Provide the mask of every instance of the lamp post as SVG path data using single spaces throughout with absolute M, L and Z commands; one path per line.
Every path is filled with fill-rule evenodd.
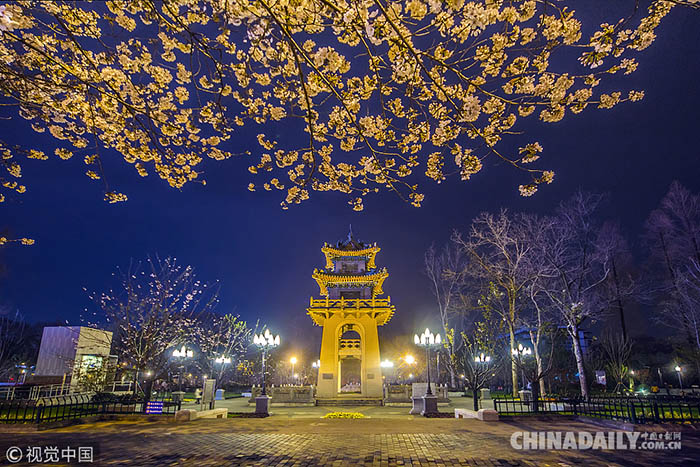
M 231 358 L 223 355 L 222 355 L 215 359 L 215 362 L 221 365 L 221 370 L 218 376 L 219 383 L 220 383 L 224 373 L 226 365 L 231 363 Z
M 421 346 L 426 348 L 427 369 L 427 389 L 426 393 L 422 398 L 423 406 L 420 413 L 424 416 L 429 415 L 434 415 L 438 413 L 437 406 L 437 397 L 433 395 L 430 377 L 430 349 L 441 345 L 441 338 L 440 334 L 434 335 L 430 331 L 427 327 L 420 337 L 416 334 L 414 337 L 414 344 Z M 414 405 L 412 413 L 417 410 L 416 403 L 416 397 L 413 397 Z
M 481 371 L 474 367 L 472 387 L 473 395 L 473 405 L 474 411 L 479 411 L 479 396 L 477 390 L 481 389 L 482 392 L 489 394 L 486 398 L 490 398 L 490 389 L 482 389 L 477 386 L 481 386 L 482 375 Z M 482 352 L 478 353 L 480 354 L 474 356 L 474 361 L 477 367 L 481 365 L 490 363 L 491 357 Z
M 291 366 L 291 373 L 293 382 L 294 384 L 294 376 L 295 372 L 294 371 L 295 365 L 297 362 L 297 358 L 293 356 L 290 360 Z
M 266 353 L 272 348 L 280 345 L 280 339 L 279 335 L 273 337 L 273 336 L 267 328 L 264 333 L 265 334 L 254 335 L 254 344 L 260 348 L 262 352 L 262 392 L 260 396 L 256 397 L 256 413 L 261 414 L 269 415 L 269 398 L 266 393 Z
M 511 350 L 513 356 L 517 357 L 519 361 L 522 357 L 530 355 L 532 353 L 532 349 L 528 347 L 524 346 L 520 343 L 517 348 Z M 525 388 L 525 378 L 524 371 L 521 364 L 521 376 L 523 384 L 523 391 Z
M 179 349 L 175 349 L 172 354 L 172 356 L 180 360 L 180 364 L 179 368 L 180 370 L 178 378 L 179 387 L 179 391 L 182 395 L 182 380 L 184 368 L 185 367 L 184 363 L 186 359 L 193 357 L 193 352 L 191 349 L 187 349 L 184 345 Z
M 490 356 L 486 356 L 483 352 L 479 354 L 481 355 L 475 356 L 475 362 L 478 363 L 489 363 L 491 359 L 491 357 Z
M 394 363 L 392 361 L 385 359 L 385 360 L 380 362 L 380 367 L 388 372 L 394 367 Z M 383 375 L 383 379 L 386 379 L 385 375 L 384 377 Z M 390 380 L 389 383 L 391 382 Z
M 683 390 L 682 376 L 681 375 L 682 371 L 682 367 L 676 365 L 675 368 L 674 368 L 677 373 L 679 381 L 679 383 L 681 391 Z
M 407 379 L 405 375 L 405 371 L 411 372 L 410 366 L 417 364 L 415 357 L 410 354 L 406 354 L 398 359 L 403 362 L 399 364 L 398 374 L 399 372 L 402 376 L 402 379 L 405 385 Z M 408 378 L 408 379 L 412 379 L 412 372 Z M 404 368 L 408 365 L 408 369 Z
M 215 363 L 219 363 L 223 365 L 232 363 L 231 362 L 231 358 L 223 356 L 222 356 L 215 359 Z
M 316 361 L 312 362 L 312 369 L 313 367 L 316 371 L 316 377 L 315 384 L 318 384 L 319 378 L 319 373 L 321 365 L 320 359 L 319 359 Z

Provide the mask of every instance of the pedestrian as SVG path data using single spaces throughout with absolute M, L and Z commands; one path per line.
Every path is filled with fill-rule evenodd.
M 195 394 L 196 403 L 199 404 L 201 403 L 202 395 L 202 391 L 200 388 L 196 388 L 194 396 Z

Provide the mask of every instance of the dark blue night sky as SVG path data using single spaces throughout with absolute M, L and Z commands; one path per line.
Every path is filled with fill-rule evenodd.
M 607 193 L 608 199 L 601 216 L 619 219 L 627 235 L 637 245 L 638 261 L 646 260 L 638 239 L 645 219 L 675 178 L 694 191 L 700 191 L 700 162 L 697 151 L 700 99 L 696 84 L 700 73 L 700 31 L 697 12 L 679 8 L 660 26 L 658 40 L 639 56 L 639 70 L 619 81 L 619 89 L 645 89 L 644 101 L 621 105 L 611 110 L 591 109 L 578 116 L 570 115 L 558 124 L 540 124 L 533 119 L 523 128 L 535 136 L 513 137 L 511 150 L 537 139 L 545 146 L 543 165 L 556 171 L 555 183 L 541 188 L 533 198 L 521 198 L 516 189 L 523 175 L 504 166 L 491 164 L 466 184 L 453 179 L 438 186 L 423 176 L 426 203 L 418 210 L 389 194 L 367 198 L 364 212 L 353 212 L 340 195 L 314 194 L 309 201 L 283 212 L 279 207 L 281 193 L 248 192 L 250 160 L 244 156 L 221 163 L 205 162 L 206 187 L 194 183 L 177 192 L 152 175 L 144 179 L 115 158 L 107 171 L 109 183 L 129 196 L 128 202 L 110 206 L 102 201 L 101 185 L 85 177 L 81 159 L 24 162 L 28 192 L 0 206 L 0 227 L 15 237 L 30 236 L 37 241 L 32 247 L 10 246 L 1 251 L 8 275 L 0 280 L 0 303 L 10 309 L 17 309 L 30 320 L 79 322 L 81 312 L 92 305 L 83 289 L 102 291 L 111 285 L 111 272 L 149 254 L 171 255 L 195 267 L 199 277 L 206 281 L 221 280 L 220 312 L 234 311 L 249 320 L 259 319 L 292 341 L 303 339 L 314 328 L 305 311 L 310 296 L 319 292 L 310 275 L 315 267 L 323 267 L 322 244 L 344 238 L 351 223 L 358 238 L 382 246 L 376 264 L 387 267 L 390 275 L 384 286 L 398 310 L 389 327 L 395 332 L 408 332 L 439 323 L 426 315 L 433 313 L 432 299 L 422 270 L 423 254 L 432 242 L 443 244 L 454 228 L 465 229 L 475 215 L 484 210 L 511 209 L 547 213 L 577 189 Z M 1 121 L 2 139 L 31 146 L 37 137 L 22 120 Z M 43 148 L 52 154 L 55 143 L 45 140 Z M 253 143 L 244 138 L 234 143 L 254 148 Z M 646 332 L 641 326 L 631 332 Z

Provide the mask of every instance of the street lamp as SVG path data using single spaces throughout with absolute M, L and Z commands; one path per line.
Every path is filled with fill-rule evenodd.
M 511 350 L 512 355 L 517 357 L 519 361 L 522 357 L 531 355 L 532 349 L 523 345 L 520 342 L 517 347 L 512 349 Z M 521 375 L 522 379 L 523 389 L 525 389 L 525 379 L 524 370 L 521 365 Z
M 387 359 L 384 359 L 386 360 L 380 362 L 380 367 L 388 373 L 391 373 L 391 369 L 393 369 L 394 365 L 395 364 L 391 361 Z M 386 375 L 382 375 L 382 379 L 386 381 Z M 391 383 L 391 381 L 388 382 Z
M 255 414 L 270 415 L 270 399 L 267 395 L 267 390 L 265 386 L 265 364 L 267 353 L 269 350 L 280 345 L 280 338 L 279 334 L 275 336 L 271 334 L 269 329 L 265 329 L 265 333 L 260 335 L 256 334 L 253 337 L 253 343 L 262 350 L 262 360 L 263 382 L 262 394 L 255 398 Z
M 533 351 L 528 347 L 523 346 L 522 344 L 518 344 L 517 348 L 512 349 L 512 354 L 518 356 L 523 356 L 530 355 Z
M 280 345 L 280 339 L 279 335 L 273 337 L 268 328 L 266 329 L 264 334 L 254 335 L 254 344 L 259 347 L 262 351 L 262 396 L 266 396 L 266 353 L 272 348 Z
M 491 357 L 490 356 L 486 356 L 483 352 L 476 356 L 475 355 L 475 359 L 474 359 L 476 363 L 489 363 L 491 359 Z
M 477 390 L 481 389 L 482 393 L 482 398 L 484 397 L 483 392 L 486 391 L 490 394 L 489 390 L 485 388 L 480 388 L 482 375 L 488 372 L 488 367 L 482 370 L 474 368 L 472 374 L 473 378 L 470 378 L 470 384 L 472 391 L 474 412 L 479 410 L 479 397 Z M 474 361 L 477 366 L 490 363 L 491 357 L 483 352 L 481 352 L 474 356 Z M 466 396 L 467 388 L 465 384 L 464 391 Z M 464 375 L 462 375 L 463 379 Z
M 426 348 L 427 369 L 427 389 L 426 393 L 423 397 L 423 409 L 421 412 L 422 415 L 435 414 L 437 413 L 437 398 L 432 393 L 430 377 L 430 351 L 431 347 L 439 347 L 441 344 L 441 334 L 433 335 L 427 327 L 420 337 L 416 334 L 414 337 L 414 342 L 415 344 Z M 412 413 L 416 410 L 415 404 Z
M 180 361 L 179 369 L 180 369 L 178 380 L 179 386 L 179 392 L 182 393 L 182 378 L 185 365 L 184 364 L 185 360 L 193 357 L 193 350 L 187 349 L 184 344 L 180 349 L 175 349 L 172 354 L 174 358 L 178 358 Z
M 414 356 L 410 354 L 406 354 L 398 359 L 404 362 L 400 364 L 400 368 L 404 368 L 406 365 L 410 367 L 411 365 L 415 365 L 417 362 Z M 401 372 L 404 376 L 404 383 L 406 378 L 405 373 Z M 412 375 L 408 378 L 412 378 Z M 410 371 L 410 368 L 407 370 Z
M 224 372 L 225 368 L 226 365 L 231 363 L 232 359 L 223 355 L 222 355 L 215 359 L 215 363 L 221 364 L 221 370 L 218 376 L 218 378 L 220 381 L 223 377 Z
M 679 381 L 679 383 L 681 391 L 683 390 L 682 376 L 681 375 L 682 371 L 682 367 L 676 365 L 675 368 L 674 368 L 677 373 Z
M 217 363 L 224 364 L 230 364 L 231 362 L 231 358 L 222 356 L 215 359 L 216 364 Z
M 262 392 L 260 396 L 256 397 L 256 414 L 269 415 L 269 398 L 266 393 L 266 355 L 269 350 L 280 345 L 280 339 L 279 335 L 273 336 L 267 328 L 264 333 L 265 334 L 254 335 L 254 344 L 262 350 Z
M 294 377 L 294 369 L 295 365 L 297 362 L 297 358 L 295 357 L 291 357 L 290 361 L 291 365 L 291 372 L 293 379 Z

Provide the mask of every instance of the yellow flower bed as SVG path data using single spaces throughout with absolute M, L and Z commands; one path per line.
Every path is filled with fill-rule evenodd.
M 357 419 L 364 418 L 364 414 L 353 412 L 330 412 L 321 418 L 328 419 Z

